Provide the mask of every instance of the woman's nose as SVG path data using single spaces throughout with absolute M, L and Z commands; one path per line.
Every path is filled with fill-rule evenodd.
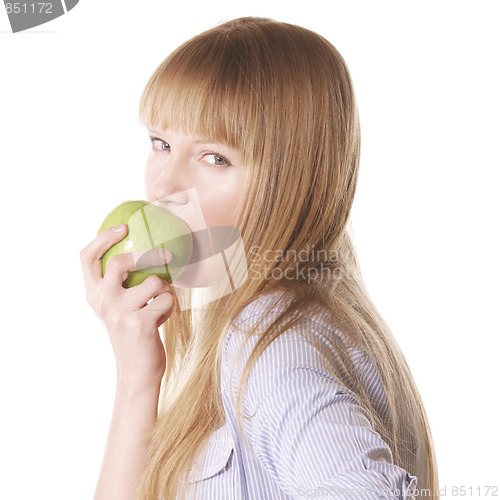
M 154 201 L 165 203 L 183 204 L 187 203 L 189 198 L 187 190 L 193 187 L 189 183 L 186 173 L 185 160 L 170 155 L 168 159 L 163 164 L 160 172 L 156 173 L 156 178 L 151 179 L 153 184 L 151 191 Z

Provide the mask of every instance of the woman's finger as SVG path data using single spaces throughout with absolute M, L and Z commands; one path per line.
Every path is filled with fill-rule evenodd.
M 127 225 L 123 224 L 108 229 L 98 234 L 95 239 L 80 252 L 80 258 L 83 270 L 84 278 L 87 289 L 95 287 L 102 278 L 102 268 L 101 257 L 110 247 L 125 237 L 127 233 L 128 229 Z
M 157 296 L 148 304 L 140 310 L 140 313 L 144 315 L 148 315 L 155 326 L 156 329 L 167 320 L 170 316 L 172 312 L 174 304 L 174 298 L 172 292 L 166 292 Z
M 140 269 L 144 269 L 148 267 L 166 265 L 172 258 L 171 253 L 162 249 L 152 249 L 125 253 L 114 256 L 108 261 L 107 267 L 103 281 L 103 293 L 113 295 L 113 290 L 120 288 L 130 272 L 138 269 L 138 256 L 142 256 L 140 260 L 144 263 L 140 265 Z M 147 255 L 147 260 L 143 260 L 146 253 Z
M 138 310 L 145 307 L 150 300 L 163 294 L 168 293 L 172 294 L 172 290 L 167 282 L 159 277 L 154 275 L 147 278 L 140 284 L 126 290 L 122 300 L 125 308 L 132 311 Z

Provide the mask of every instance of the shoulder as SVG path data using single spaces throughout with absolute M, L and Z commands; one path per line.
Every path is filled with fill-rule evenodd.
M 226 335 L 226 346 L 238 345 L 251 333 L 255 342 L 271 324 L 275 323 L 291 303 L 293 299 L 290 293 L 282 291 L 273 291 L 262 294 L 245 307 L 236 317 L 228 328 Z M 287 328 L 283 333 L 291 337 L 299 339 L 294 333 L 310 331 L 321 332 L 325 339 L 337 337 L 337 342 L 342 342 L 343 335 L 337 330 L 333 328 L 330 316 L 326 311 L 313 311 L 309 309 L 302 310 L 291 328 Z
M 270 292 L 262 293 L 242 310 L 233 321 L 233 325 L 246 327 L 254 325 L 259 319 L 268 315 L 274 316 L 282 312 L 292 299 L 291 295 L 282 291 L 274 291 Z
M 244 370 L 248 362 L 249 368 L 247 387 L 248 401 L 251 407 L 272 395 L 281 384 L 291 385 L 295 379 L 299 387 L 325 384 L 333 390 L 354 394 L 344 378 L 340 381 L 332 372 L 348 371 L 352 380 L 362 381 L 382 404 L 382 388 L 373 361 L 358 348 L 344 346 L 346 338 L 342 331 L 335 327 L 328 312 L 321 310 L 302 310 L 299 320 L 286 328 L 277 336 L 273 329 L 266 337 L 263 332 L 276 321 L 292 300 L 290 295 L 279 290 L 261 295 L 242 310 L 227 330 L 222 353 L 222 373 L 226 387 L 230 386 L 233 395 L 237 394 Z
M 330 357 L 337 355 L 333 343 L 342 341 L 341 333 L 333 328 L 326 312 L 302 311 L 298 320 L 277 335 L 273 329 L 265 336 L 265 330 L 276 321 L 290 303 L 292 297 L 281 291 L 261 295 L 242 310 L 227 330 L 222 356 L 222 369 L 226 382 L 231 388 L 233 396 L 237 392 L 246 363 L 251 360 L 247 388 L 248 401 L 251 407 L 271 395 L 280 384 L 287 383 L 296 378 L 318 377 L 328 379 L 329 383 L 335 382 L 324 359 L 320 354 L 319 349 Z M 254 350 L 256 354 L 250 359 Z
M 279 319 L 292 300 L 291 294 L 281 291 L 273 291 L 261 295 L 244 308 L 233 321 L 226 332 L 224 355 L 226 359 L 231 359 L 242 349 L 247 351 L 256 345 L 270 326 L 277 327 Z M 283 349 L 282 342 L 302 342 L 307 334 L 315 333 L 327 340 L 332 340 L 335 333 L 329 324 L 327 314 L 316 313 L 312 314 L 307 311 L 301 311 L 300 316 L 294 324 L 286 329 L 270 343 L 266 350 L 278 351 Z M 281 318 L 280 324 L 287 318 Z

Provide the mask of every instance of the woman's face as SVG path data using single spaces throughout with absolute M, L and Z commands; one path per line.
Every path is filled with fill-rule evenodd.
M 245 179 L 247 172 L 247 166 L 243 165 L 238 151 L 227 146 L 202 137 L 171 128 L 163 130 L 156 127 L 149 130 L 152 146 L 147 161 L 145 175 L 145 187 L 147 200 L 183 220 L 189 227 L 193 235 L 195 251 L 191 259 L 197 264 L 189 265 L 174 284 L 186 288 L 212 285 L 217 282 L 226 271 L 220 256 L 212 254 L 209 247 L 207 255 L 206 228 L 213 226 L 229 226 L 240 229 L 241 213 L 237 213 L 237 207 L 244 195 Z M 213 251 L 213 241 L 209 241 Z
M 145 184 L 147 200 L 183 219 L 193 231 L 219 225 L 238 227 L 240 214 L 236 214 L 236 208 L 244 194 L 244 186 L 247 169 L 242 163 L 239 152 L 223 144 L 214 142 L 209 139 L 171 129 L 162 130 L 156 128 L 149 130 L 152 144 L 152 148 L 146 163 Z

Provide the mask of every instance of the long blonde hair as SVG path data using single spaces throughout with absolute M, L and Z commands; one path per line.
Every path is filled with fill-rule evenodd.
M 418 476 L 418 488 L 430 490 L 429 498 L 438 499 L 437 467 L 430 429 L 422 401 L 409 368 L 399 346 L 371 300 L 363 283 L 350 234 L 349 217 L 357 182 L 360 154 L 360 126 L 354 90 L 346 63 L 334 46 L 321 36 L 304 28 L 263 18 L 246 17 L 221 24 L 185 42 L 157 67 L 141 95 L 139 114 L 141 123 L 147 126 L 176 127 L 218 140 L 238 149 L 248 170 L 246 187 L 247 203 L 242 205 L 241 233 L 251 266 L 247 281 L 233 292 L 201 308 L 182 310 L 177 307 L 162 329 L 168 359 L 157 421 L 151 434 L 149 462 L 138 489 L 139 500 L 172 499 L 184 492 L 187 474 L 199 450 L 225 419 L 220 390 L 220 361 L 224 335 L 234 318 L 262 293 L 286 290 L 293 298 L 285 312 L 263 332 L 245 368 L 238 395 L 238 409 L 245 381 L 256 359 L 268 345 L 310 307 L 328 311 L 334 328 L 339 328 L 353 345 L 365 352 L 377 370 L 386 393 L 388 412 L 382 415 L 370 392 L 344 355 L 342 363 L 332 361 L 330 354 L 317 351 L 331 361 L 331 371 L 340 382 L 354 391 L 371 418 L 376 432 L 390 445 L 395 464 Z M 311 257 L 294 261 L 287 259 L 250 259 L 255 250 L 273 255 L 305 252 Z M 176 294 L 190 291 L 175 289 Z

